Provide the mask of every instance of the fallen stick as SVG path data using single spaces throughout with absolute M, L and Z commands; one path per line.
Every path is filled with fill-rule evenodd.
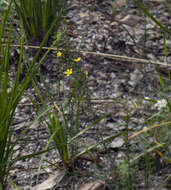
M 81 50 L 71 50 L 71 52 L 77 52 L 79 53 L 92 55 L 96 56 L 100 56 L 106 58 L 115 60 L 123 62 L 130 62 L 135 63 L 150 64 L 159 65 L 167 67 L 171 67 L 171 64 L 167 64 L 166 62 L 155 61 L 146 59 L 136 58 L 124 56 L 117 55 L 111 54 L 93 52 Z M 41 48 L 47 50 L 49 49 L 53 51 L 54 51 L 63 50 L 61 49 L 47 47 L 43 47 Z M 39 46 L 33 46 L 29 45 L 31 46 L 24 45 L 24 48 L 29 48 L 38 49 L 41 47 Z M 14 44 L 9 46 L 13 47 L 20 47 L 20 45 L 16 45 L 15 46 Z

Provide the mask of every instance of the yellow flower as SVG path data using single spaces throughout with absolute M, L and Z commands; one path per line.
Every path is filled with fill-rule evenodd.
M 72 67 L 71 69 L 66 69 L 68 70 L 64 73 L 67 75 L 68 78 L 72 73 Z
M 62 54 L 59 50 L 57 53 L 57 57 L 61 57 L 62 55 Z
M 88 78 L 88 71 L 86 69 L 85 74 L 87 80 Z
M 82 59 L 79 57 L 73 60 L 76 62 L 78 62 Z

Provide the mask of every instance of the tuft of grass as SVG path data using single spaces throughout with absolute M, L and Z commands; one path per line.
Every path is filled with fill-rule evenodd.
M 67 76 L 65 72 L 62 73 L 68 80 L 72 80 L 73 84 L 69 93 L 63 94 L 63 91 L 61 95 L 61 85 L 59 88 L 57 94 L 58 95 L 55 99 L 50 89 L 43 78 L 44 77 L 40 74 L 42 83 L 43 83 L 46 90 L 46 96 L 42 96 L 39 89 L 38 89 L 36 84 L 37 80 L 33 81 L 36 94 L 41 102 L 43 109 L 47 109 L 48 106 L 47 103 L 48 100 L 50 105 L 53 105 L 53 109 L 49 111 L 43 119 L 42 123 L 46 125 L 50 136 L 47 142 L 48 146 L 53 139 L 55 148 L 56 148 L 65 167 L 65 168 L 69 169 L 74 161 L 80 156 L 86 152 L 96 147 L 88 147 L 82 152 L 75 151 L 78 147 L 76 141 L 82 135 L 95 125 L 97 125 L 100 121 L 106 117 L 106 115 L 99 118 L 91 123 L 83 129 L 81 129 L 81 124 L 80 120 L 84 105 L 82 104 L 86 99 L 85 95 L 86 85 L 87 76 L 84 72 L 80 72 L 79 63 L 77 63 L 81 60 L 77 58 L 72 61 L 73 63 L 66 64 L 73 66 L 74 73 L 70 73 L 70 76 Z M 38 115 L 40 110 L 32 98 L 32 100 L 33 104 Z M 61 52 L 57 54 L 58 58 L 62 59 L 64 55 Z M 59 69 L 64 71 L 63 68 Z M 65 67 L 62 64 L 61 67 Z M 60 83 L 60 78 L 58 82 Z M 70 58 L 67 59 L 70 61 Z M 61 99 L 62 96 L 62 101 Z
M 13 135 L 12 128 L 12 123 L 17 105 L 19 104 L 20 100 L 28 85 L 37 72 L 41 64 L 50 50 L 47 50 L 39 62 L 36 65 L 36 61 L 43 46 L 54 26 L 56 19 L 53 23 L 50 28 L 47 32 L 34 58 L 27 71 L 21 84 L 19 80 L 21 73 L 22 61 L 23 55 L 24 35 L 23 28 L 21 29 L 20 52 L 19 60 L 17 66 L 17 70 L 14 81 L 11 79 L 9 75 L 10 45 L 11 44 L 12 24 L 9 25 L 10 30 L 9 31 L 8 38 L 5 42 L 5 45 L 3 45 L 4 41 L 3 36 L 6 23 L 10 10 L 12 6 L 13 0 L 10 0 L 8 8 L 5 12 L 0 26 L 0 135 L 0 189 L 3 189 L 7 181 L 11 166 L 13 165 L 15 161 L 20 159 L 22 159 L 18 157 L 13 159 L 14 152 L 14 148 L 18 141 L 25 134 L 26 130 L 22 131 L 14 142 L 12 140 Z M 57 42 L 55 40 L 54 44 Z M 29 155 L 32 156 L 34 155 Z
M 58 20 L 57 22 L 59 25 L 61 18 L 62 12 L 66 4 L 67 0 L 20 0 L 18 1 L 14 0 L 16 11 L 19 17 L 22 21 L 26 35 L 29 40 L 31 39 L 39 41 L 43 41 L 42 40 L 47 32 L 54 21 L 58 16 Z

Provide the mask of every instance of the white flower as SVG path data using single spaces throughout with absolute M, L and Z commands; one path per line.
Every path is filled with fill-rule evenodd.
M 163 109 L 167 107 L 167 101 L 164 99 L 160 99 L 162 100 L 158 100 L 156 104 L 154 104 L 154 108 L 158 110 L 159 110 Z

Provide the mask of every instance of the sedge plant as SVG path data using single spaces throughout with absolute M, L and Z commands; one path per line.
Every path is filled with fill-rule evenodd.
M 83 110 L 86 111 L 87 102 L 90 101 L 90 97 L 86 95 L 89 95 L 84 91 L 88 91 L 86 84 L 87 79 L 88 75 L 86 72 L 80 71 L 79 65 L 80 57 L 76 57 L 78 58 L 73 59 L 73 63 L 67 63 L 68 69 L 63 69 L 63 76 L 68 80 L 72 80 L 73 84 L 69 92 L 61 92 L 62 85 L 59 88 L 56 96 L 52 93 L 51 89 L 44 79 L 44 76 L 40 75 L 41 81 L 44 86 L 46 92 L 43 96 L 38 88 L 38 84 L 35 77 L 33 82 L 35 91 L 37 96 L 42 104 L 42 108 L 39 108 L 35 101 L 31 98 L 37 114 L 39 114 L 39 109 L 47 110 L 48 105 L 52 105 L 55 107 L 45 115 L 42 119 L 42 124 L 46 126 L 48 132 L 50 137 L 47 141 L 47 147 L 52 140 L 56 149 L 65 168 L 68 169 L 72 167 L 75 160 L 83 154 L 87 152 L 90 153 L 90 151 L 98 146 L 101 142 L 98 143 L 86 148 L 82 151 L 78 151 L 78 144 L 77 142 L 80 137 L 86 133 L 89 129 L 98 124 L 101 120 L 105 118 L 108 114 L 98 118 L 83 128 L 81 126 L 81 116 L 84 115 Z M 58 51 L 57 54 L 58 59 L 63 59 L 63 52 Z M 116 138 L 114 136 L 104 140 L 107 141 Z M 45 157 L 42 157 L 39 169 L 41 168 L 41 164 Z M 62 69 L 59 70 L 62 71 Z
M 9 67 L 10 57 L 10 46 L 11 42 L 12 24 L 9 26 L 10 30 L 9 31 L 8 38 L 4 44 L 3 36 L 6 23 L 13 1 L 14 0 L 10 0 L 8 8 L 5 12 L 0 26 L 0 135 L 0 190 L 4 188 L 9 176 L 10 169 L 14 162 L 20 158 L 13 158 L 14 148 L 18 141 L 23 135 L 23 130 L 18 137 L 14 142 L 12 141 L 13 133 L 12 124 L 14 116 L 17 106 L 19 103 L 23 94 L 34 76 L 38 70 L 41 64 L 49 52 L 51 50 L 47 50 L 46 52 L 38 63 L 35 63 L 43 46 L 48 37 L 52 30 L 57 20 L 54 21 L 45 36 L 33 60 L 29 66 L 25 76 L 22 82 L 19 81 L 20 76 L 21 72 L 23 53 L 24 36 L 23 29 L 21 29 L 20 51 L 20 55 L 19 60 L 17 65 L 17 69 L 15 79 L 11 79 L 9 74 L 10 65 Z M 54 44 L 57 42 L 55 40 Z
M 36 41 L 41 42 L 49 28 L 56 18 L 58 16 L 59 19 L 59 16 L 63 10 L 66 4 L 67 0 L 18 0 L 20 1 L 14 0 L 16 11 L 19 17 L 22 21 L 24 28 L 26 34 L 28 39 Z

